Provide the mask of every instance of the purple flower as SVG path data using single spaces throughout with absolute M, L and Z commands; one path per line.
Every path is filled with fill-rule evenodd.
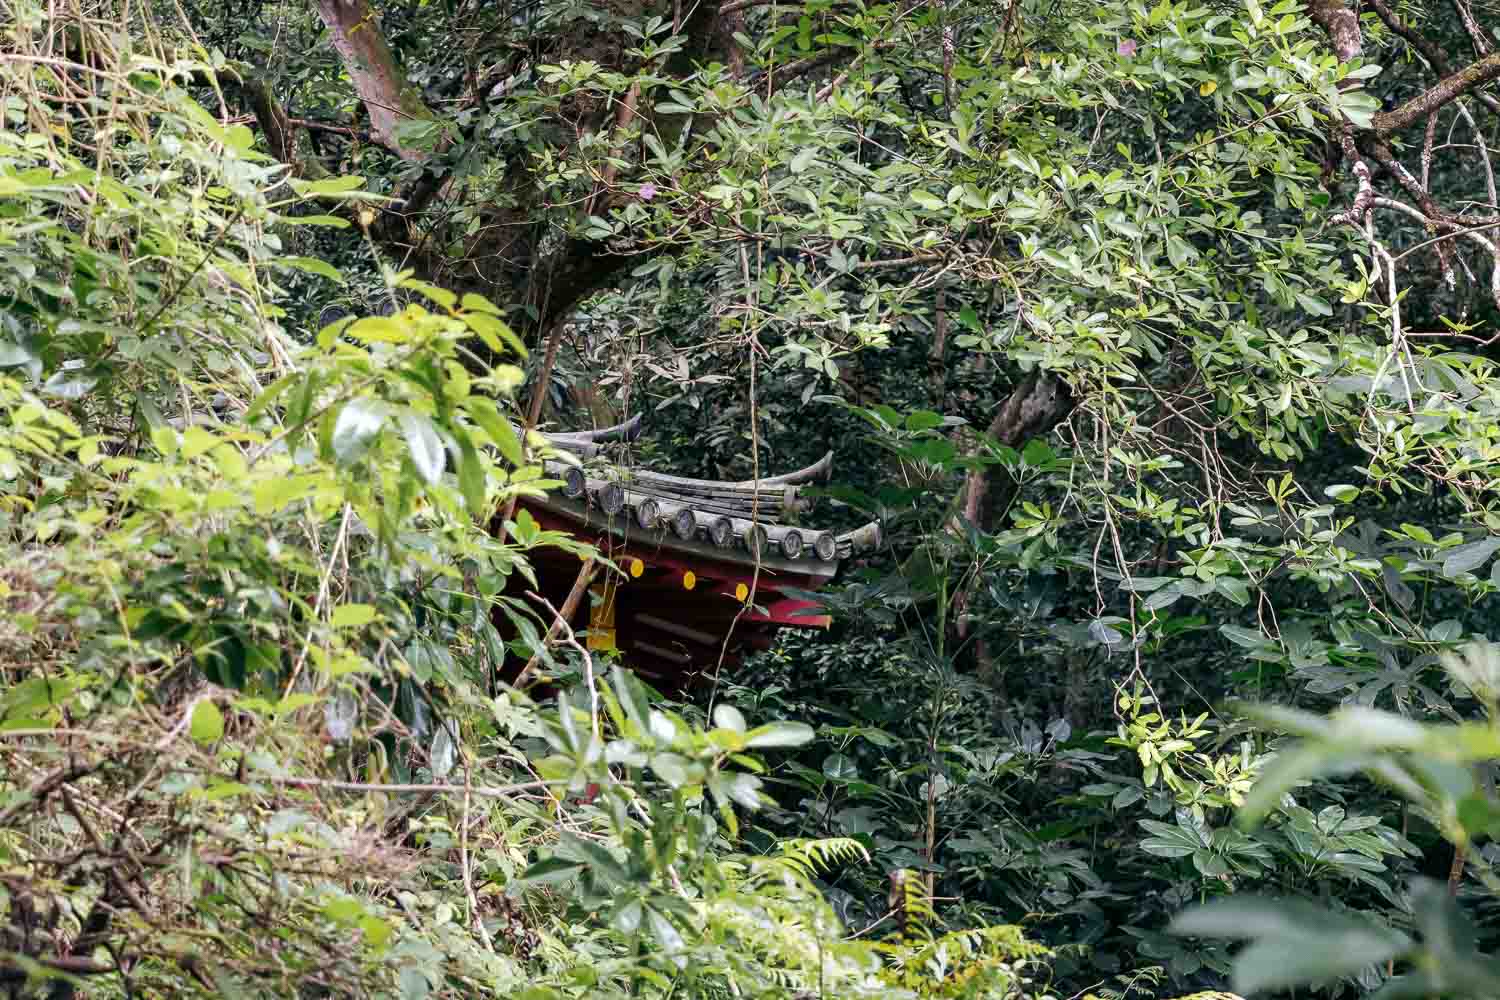
M 1137 51 L 1137 42 L 1133 39 L 1126 38 L 1119 41 L 1117 47 L 1117 52 L 1119 56 L 1127 58 L 1133 57 Z
M 648 182 L 641 185 L 638 191 L 638 197 L 643 201 L 648 202 L 655 198 L 659 191 L 654 184 Z

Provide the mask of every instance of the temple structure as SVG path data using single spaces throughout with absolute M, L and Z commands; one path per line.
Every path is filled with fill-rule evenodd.
M 832 454 L 804 469 L 747 482 L 700 480 L 598 462 L 612 444 L 633 440 L 641 426 L 638 418 L 594 432 L 546 435 L 556 449 L 574 453 L 583 463 L 547 462 L 547 471 L 565 484 L 542 500 L 526 499 L 520 503 L 544 529 L 559 530 L 596 545 L 622 572 L 591 573 L 574 555 L 555 548 L 532 552 L 541 593 L 598 652 L 618 651 L 630 669 L 663 687 L 678 689 L 736 664 L 746 650 L 766 647 L 779 627 L 826 627 L 829 620 L 799 593 L 817 589 L 834 576 L 842 559 L 879 546 L 880 534 L 877 522 L 837 536 L 804 523 L 813 506 L 800 487 L 829 477 Z

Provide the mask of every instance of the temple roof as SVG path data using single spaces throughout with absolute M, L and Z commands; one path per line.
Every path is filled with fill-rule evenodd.
M 678 689 L 735 667 L 745 651 L 769 647 L 778 629 L 827 627 L 829 615 L 809 594 L 834 576 L 841 559 L 878 546 L 881 538 L 877 522 L 839 535 L 805 523 L 814 505 L 804 486 L 829 478 L 832 454 L 800 470 L 740 482 L 679 477 L 604 459 L 611 444 L 630 441 L 639 433 L 640 419 L 597 431 L 544 435 L 556 449 L 573 453 L 586 462 L 546 460 L 546 470 L 564 485 L 542 498 L 528 497 L 519 501 L 542 527 L 594 542 L 619 570 L 591 582 L 592 566 L 565 548 L 540 548 L 531 554 L 539 592 L 549 610 L 585 633 L 589 650 L 618 652 L 631 669 L 668 689 Z M 497 607 L 497 627 L 506 627 Z M 590 600 L 580 601 L 586 586 Z
M 805 468 L 743 482 L 678 477 L 645 469 L 607 466 L 589 470 L 563 461 L 546 461 L 546 470 L 565 484 L 545 505 L 577 522 L 603 521 L 612 534 L 642 536 L 653 544 L 717 561 L 786 570 L 823 578 L 832 576 L 842 558 L 878 547 L 881 533 L 877 521 L 839 535 L 804 524 L 804 517 L 815 505 L 800 487 L 829 478 L 832 468 L 832 451 Z M 627 422 L 590 432 L 544 434 L 553 446 L 588 460 L 600 456 L 610 443 L 635 440 L 642 424 L 638 415 Z

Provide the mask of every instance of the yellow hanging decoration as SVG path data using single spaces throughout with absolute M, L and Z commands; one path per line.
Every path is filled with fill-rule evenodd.
M 683 576 L 682 581 L 684 588 L 691 591 L 696 585 L 696 577 L 693 571 L 686 571 Z

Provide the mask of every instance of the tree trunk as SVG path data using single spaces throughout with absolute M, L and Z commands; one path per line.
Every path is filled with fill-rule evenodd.
M 1019 384 L 1006 399 L 987 428 L 987 433 L 1001 444 L 1014 448 L 1021 447 L 1027 440 L 1047 434 L 1071 414 L 1074 402 L 1069 387 L 1059 379 L 1049 374 L 1038 371 Z M 966 476 L 961 511 L 963 518 L 983 531 L 989 532 L 995 530 L 997 517 L 1009 508 L 1017 483 L 1007 474 L 989 469 L 973 469 Z
M 431 120 L 434 116 L 414 89 L 408 85 L 396 62 L 368 0 L 317 0 L 317 8 L 331 35 L 333 46 L 339 54 L 356 92 L 369 113 L 372 136 L 390 150 L 405 159 L 419 159 L 422 151 L 403 145 L 396 132 L 402 124 L 414 120 Z

